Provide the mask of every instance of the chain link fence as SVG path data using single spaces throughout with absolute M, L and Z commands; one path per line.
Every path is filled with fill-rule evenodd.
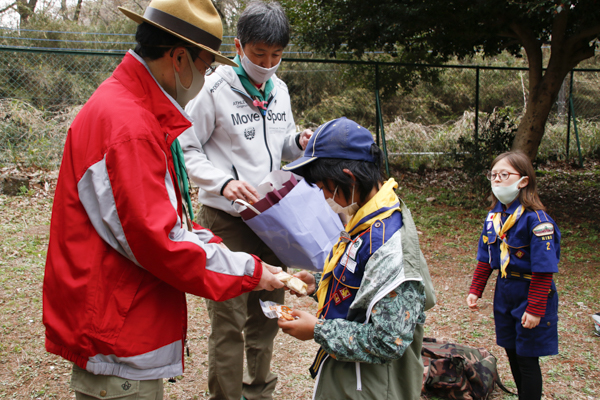
M 472 134 L 475 126 L 475 111 L 481 116 L 498 108 L 510 107 L 517 118 L 522 115 L 527 98 L 527 70 L 515 68 L 460 66 L 404 66 L 355 62 L 285 58 L 277 74 L 286 82 L 290 90 L 296 124 L 313 128 L 330 119 L 346 116 L 359 122 L 375 133 L 379 128 L 376 107 L 377 77 L 397 73 L 398 68 L 426 68 L 439 73 L 440 84 L 420 83 L 410 92 L 403 92 L 382 98 L 381 104 L 387 148 L 392 160 L 410 160 L 412 166 L 423 157 L 435 163 L 449 162 L 447 154 L 456 148 L 456 140 L 462 135 Z M 9 48 L 0 48 L 0 166 L 14 164 L 52 169 L 59 167 L 67 130 L 78 111 L 102 81 L 109 77 L 122 58 L 124 54 L 57 50 Z M 600 154 L 600 69 L 574 70 L 572 87 L 569 74 L 549 120 L 548 127 L 539 154 L 545 157 L 565 159 L 569 95 L 572 90 L 574 110 L 582 150 L 585 156 Z M 577 148 L 572 143 L 571 154 Z

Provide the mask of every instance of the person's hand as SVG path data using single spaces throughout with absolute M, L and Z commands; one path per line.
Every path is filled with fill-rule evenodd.
M 525 311 L 522 317 L 522 325 L 524 328 L 531 329 L 535 328 L 540 323 L 541 317 L 530 314 L 526 312 Z
M 251 204 L 255 203 L 260 199 L 259 194 L 256 189 L 246 182 L 238 180 L 233 180 L 228 182 L 223 191 L 223 196 L 229 200 L 232 201 L 239 199 L 243 200 Z
M 299 143 L 303 151 L 304 150 L 305 150 L 308 143 L 313 133 L 313 131 L 309 129 L 306 129 L 300 134 Z
M 288 334 L 300 340 L 310 340 L 314 339 L 314 328 L 319 319 L 308 312 L 296 310 L 292 310 L 291 315 L 299 318 L 292 321 L 283 320 L 282 318 L 278 319 L 278 324 L 284 333 Z
M 470 293 L 472 294 L 469 294 L 466 300 L 467 302 L 467 304 L 471 311 L 478 311 L 479 309 L 478 305 L 477 304 L 479 298 L 477 295 Z
M 311 295 L 315 292 L 316 288 L 316 281 L 313 274 L 307 271 L 304 270 L 292 275 L 307 284 L 307 295 Z M 304 296 L 290 289 L 290 293 L 296 295 L 297 297 L 301 297 Z
M 285 285 L 273 275 L 282 271 L 282 267 L 276 267 L 262 262 L 263 272 L 260 280 L 258 285 L 252 291 L 266 290 L 271 291 L 275 289 L 281 288 Z

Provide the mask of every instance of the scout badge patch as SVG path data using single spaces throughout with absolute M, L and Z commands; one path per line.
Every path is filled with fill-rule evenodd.
M 552 223 L 548 222 L 544 222 L 536 226 L 533 230 L 534 235 L 539 237 L 552 235 L 554 232 L 554 227 Z

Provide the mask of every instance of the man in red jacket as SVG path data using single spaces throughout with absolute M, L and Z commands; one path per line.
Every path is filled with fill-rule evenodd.
M 252 290 L 280 288 L 282 284 L 271 274 L 279 269 L 268 266 L 252 255 L 230 252 L 212 232 L 190 222 L 186 214 L 187 184 L 182 154 L 176 137 L 192 125 L 182 107 L 201 90 L 205 73 L 213 62 L 236 65 L 218 52 L 222 36 L 221 21 L 210 0 L 153 0 L 142 16 L 125 9 L 120 10 L 139 24 L 136 35 L 137 49 L 126 54 L 122 62 L 86 103 L 69 129 L 55 195 L 43 292 L 46 349 L 74 363 L 72 386 L 77 398 L 117 398 L 162 399 L 162 379 L 182 374 L 187 322 L 185 292 L 219 301 L 229 299 Z

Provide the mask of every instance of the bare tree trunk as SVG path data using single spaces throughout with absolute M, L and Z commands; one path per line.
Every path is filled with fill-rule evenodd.
M 79 18 L 82 5 L 82 0 L 78 0 L 76 6 L 73 19 L 74 22 L 78 23 Z
M 61 0 L 60 14 L 64 20 L 68 20 L 69 19 L 67 13 L 67 4 L 66 0 Z
M 34 13 L 37 2 L 37 0 L 16 0 L 17 7 L 17 11 L 20 17 L 20 26 L 25 26 L 33 13 Z
M 551 54 L 546 71 L 543 71 L 543 62 L 541 48 L 542 43 L 533 36 L 531 30 L 527 27 L 514 23 L 510 26 L 523 44 L 528 57 L 530 93 L 525 114 L 522 119 L 512 145 L 512 150 L 522 150 L 532 161 L 536 157 L 540 143 L 545 131 L 546 122 L 566 75 L 581 61 L 594 56 L 594 47 L 590 46 L 590 42 L 600 29 L 600 26 L 568 37 L 567 32 L 567 23 L 569 16 L 569 11 L 567 7 L 557 14 L 553 21 L 551 41 Z
M 560 77 L 553 74 L 549 77 L 547 73 L 537 87 L 530 89 L 530 95 L 525 114 L 522 119 L 512 145 L 512 150 L 518 150 L 523 151 L 532 161 L 536 157 L 540 143 L 545 131 L 546 122 L 556 99 L 562 83 L 566 74 L 564 74 Z

